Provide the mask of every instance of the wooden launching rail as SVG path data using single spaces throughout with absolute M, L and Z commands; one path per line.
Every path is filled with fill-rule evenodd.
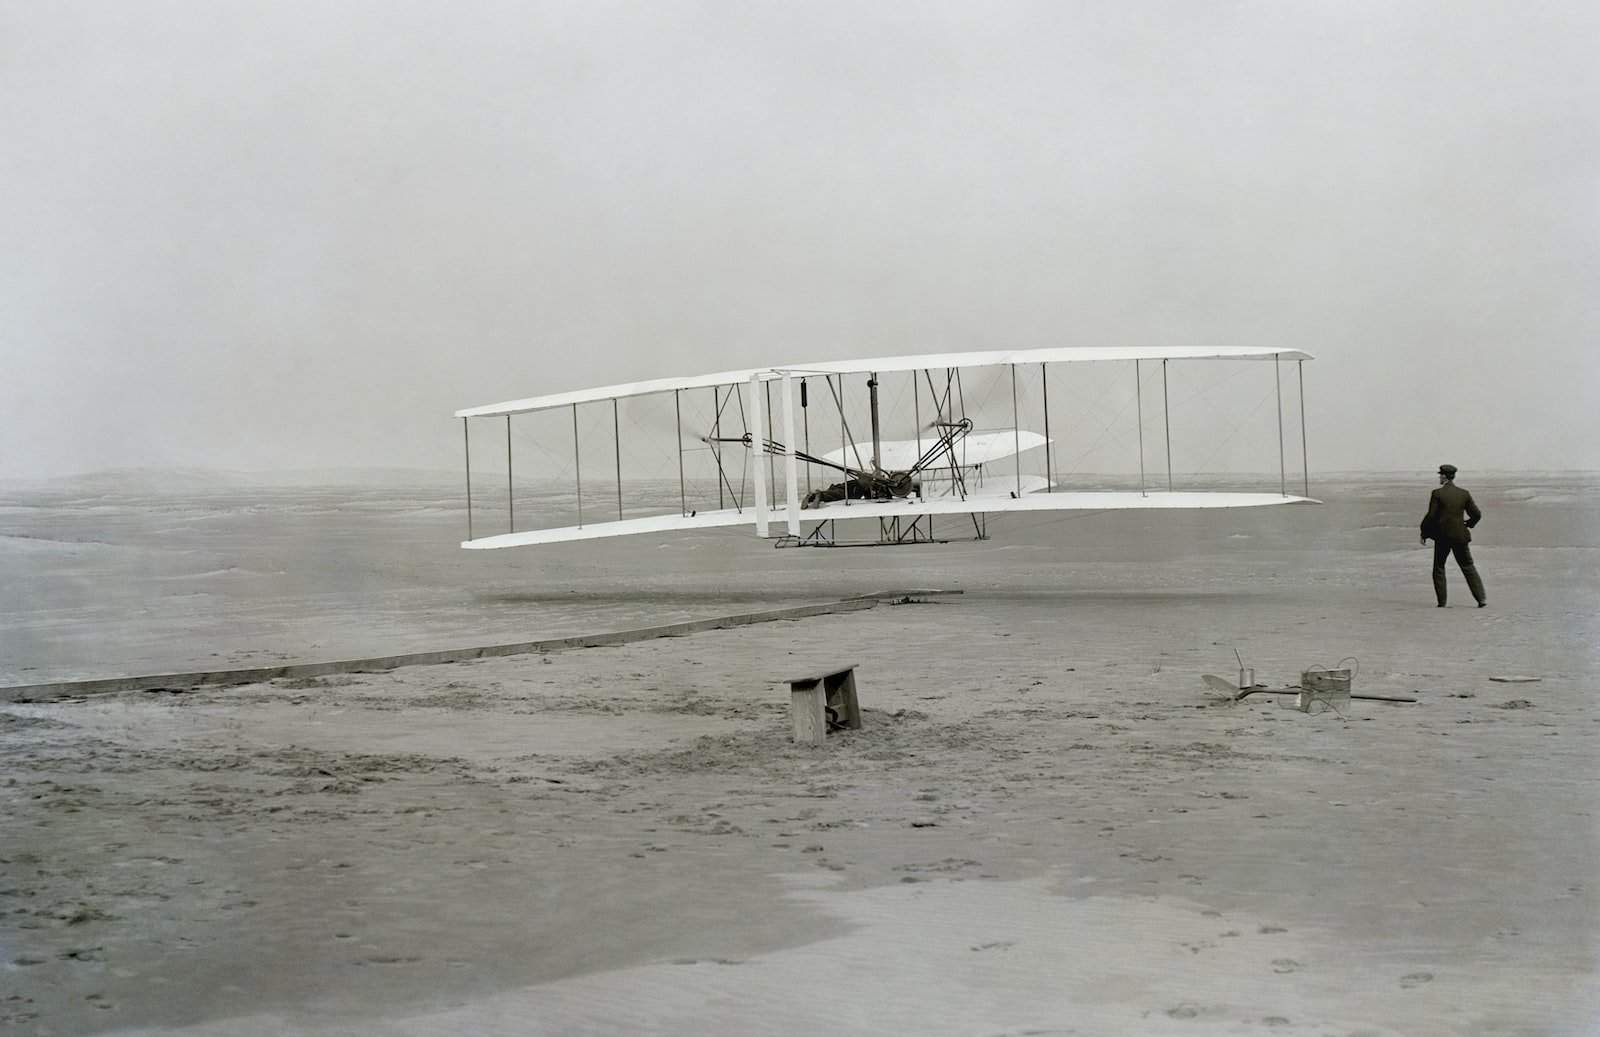
M 877 594 L 781 609 L 675 623 L 630 630 L 523 642 L 354 659 L 205 671 L 126 676 L 0 687 L 0 702 L 38 702 L 120 692 L 180 691 L 198 687 L 240 685 L 286 678 L 310 678 L 334 674 L 385 671 L 405 666 L 454 663 L 486 658 L 584 648 L 620 645 L 657 638 L 683 636 L 705 631 L 874 608 L 880 600 L 907 595 L 949 593 L 938 591 L 888 591 Z

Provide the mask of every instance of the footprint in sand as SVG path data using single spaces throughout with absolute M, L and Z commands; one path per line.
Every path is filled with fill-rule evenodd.
M 103 948 L 97 946 L 89 948 L 69 948 L 58 953 L 57 958 L 64 961 L 97 962 L 103 960 L 102 953 Z
M 1399 983 L 1402 988 L 1409 989 L 1417 987 L 1430 982 L 1434 979 L 1433 974 L 1428 972 L 1414 972 L 1406 975 L 1400 978 Z

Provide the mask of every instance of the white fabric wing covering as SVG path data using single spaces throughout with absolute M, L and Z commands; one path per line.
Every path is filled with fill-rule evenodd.
M 1137 492 L 1028 492 L 1030 477 L 1024 476 L 1022 497 L 1010 496 L 1014 489 L 1001 477 L 986 484 L 982 494 L 969 494 L 967 499 L 948 497 L 870 501 L 835 502 L 799 512 L 803 529 L 819 521 L 1013 512 L 1210 509 L 1321 503 L 1311 498 L 1262 493 L 1172 492 L 1141 494 Z M 684 516 L 676 514 L 498 535 L 466 541 L 460 546 L 470 549 L 490 549 L 557 543 L 645 533 L 667 533 L 721 526 L 755 525 L 755 510 L 746 508 L 739 512 L 729 509 Z M 787 510 L 780 507 L 769 510 L 769 535 L 778 536 L 784 532 Z
M 1210 346 L 1171 346 L 1163 347 L 1063 347 L 1005 351 L 984 351 L 896 356 L 750 368 L 689 377 L 655 379 L 559 393 L 458 410 L 454 415 L 459 418 L 505 415 L 657 393 L 747 383 L 753 376 L 765 381 L 781 378 L 785 372 L 798 376 L 811 376 L 953 368 L 1113 361 L 1227 359 L 1298 361 L 1312 359 L 1311 355 L 1299 350 L 1267 347 Z

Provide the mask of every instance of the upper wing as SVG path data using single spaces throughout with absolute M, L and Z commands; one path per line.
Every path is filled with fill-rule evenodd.
M 680 378 L 656 379 L 539 396 L 455 411 L 458 418 L 513 414 L 642 395 L 748 382 L 754 376 L 766 382 L 781 377 L 786 372 L 797 376 L 907 371 L 930 369 L 1105 361 L 1199 359 L 1310 360 L 1312 355 L 1299 350 L 1268 347 L 1206 346 L 1174 346 L 1166 347 L 1065 347 L 1004 351 L 986 351 L 898 356 L 753 368 Z

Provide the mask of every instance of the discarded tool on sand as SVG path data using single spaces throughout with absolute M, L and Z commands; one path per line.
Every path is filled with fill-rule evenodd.
M 1294 695 L 1302 698 L 1303 702 L 1296 705 L 1304 711 L 1308 711 L 1313 702 L 1321 701 L 1331 705 L 1343 698 L 1398 703 L 1417 703 L 1417 698 L 1408 697 L 1356 694 L 1349 694 L 1346 682 L 1344 694 L 1329 688 L 1319 679 L 1341 671 L 1312 671 L 1302 675 L 1302 684 L 1276 689 L 1257 684 L 1249 687 L 1239 688 L 1224 678 L 1209 674 L 1202 675 L 1202 680 L 1208 689 L 1223 695 L 1235 702 L 1253 694 L 1262 693 L 1280 695 Z M 1309 675 L 1311 687 L 1306 686 L 1306 679 Z

